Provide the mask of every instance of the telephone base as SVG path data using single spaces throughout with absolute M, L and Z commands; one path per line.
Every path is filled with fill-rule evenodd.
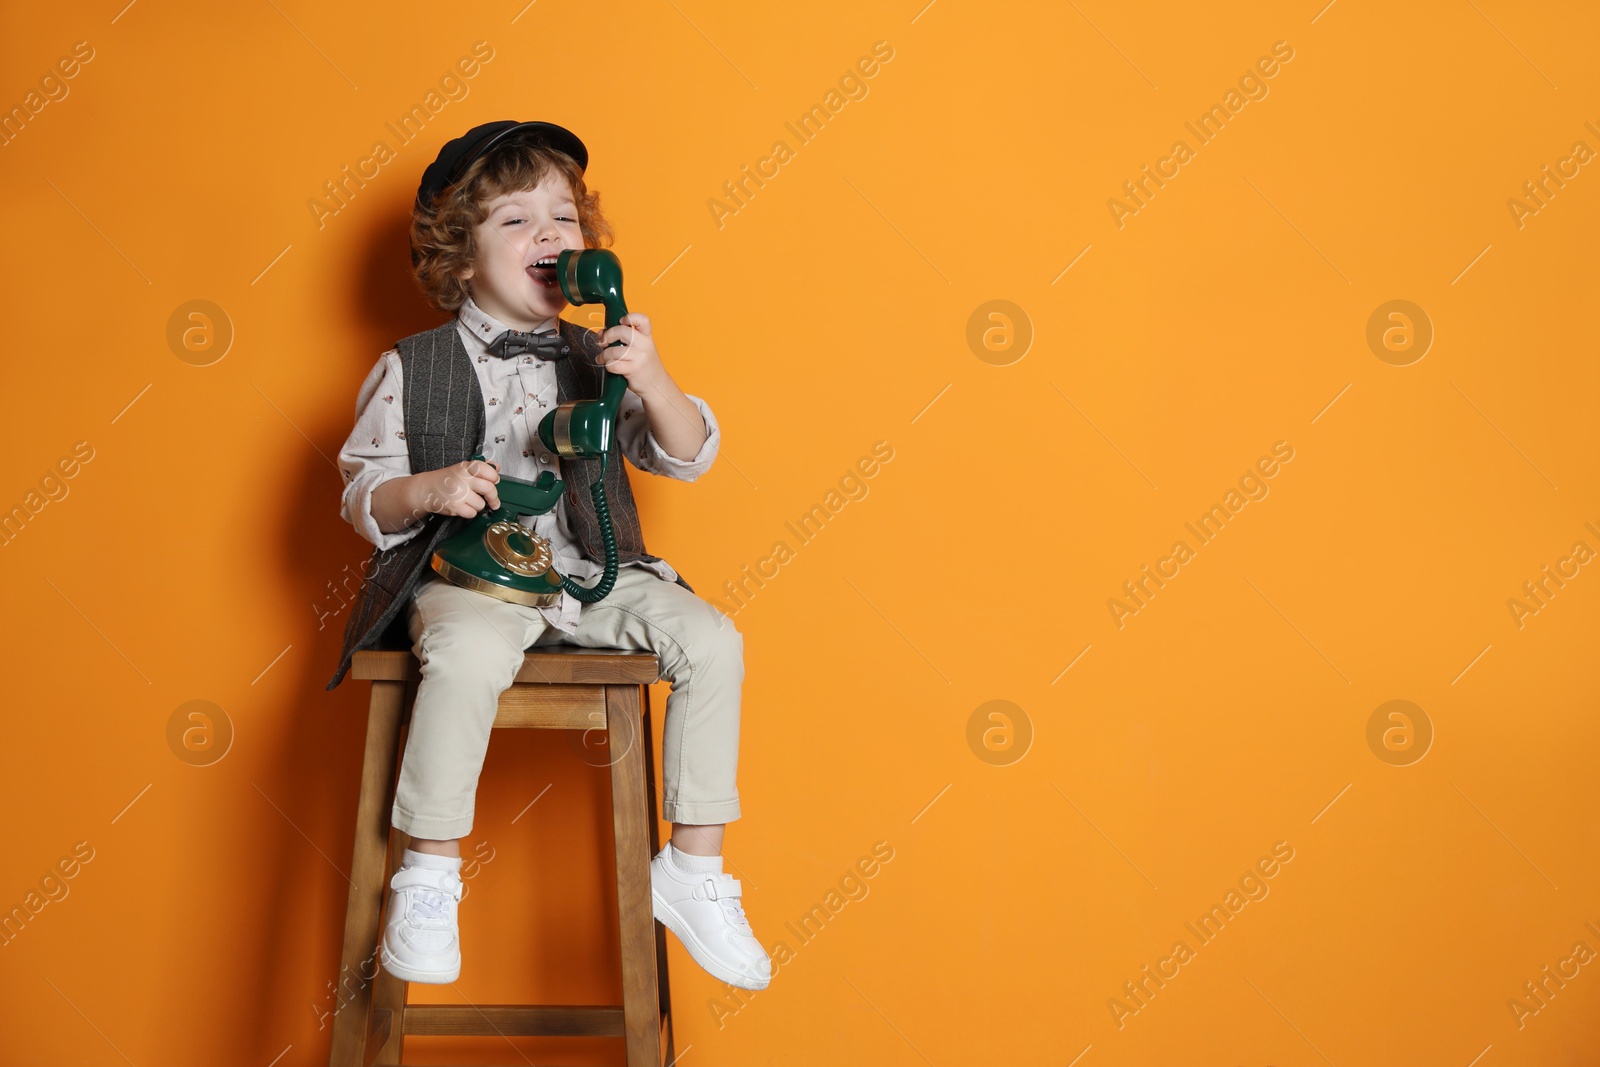
M 436 553 L 432 558 L 432 568 L 452 584 L 473 590 L 506 602 L 536 607 L 556 605 L 560 602 L 562 594 L 560 587 L 553 592 L 541 593 L 522 590 L 489 581 L 452 565 Z

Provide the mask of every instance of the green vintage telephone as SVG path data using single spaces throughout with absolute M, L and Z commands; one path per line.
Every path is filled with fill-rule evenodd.
M 604 572 L 594 587 L 585 587 L 556 572 L 550 543 L 517 521 L 521 516 L 544 514 L 557 505 L 566 484 L 547 469 L 534 482 L 503 476 L 497 481 L 500 508 L 485 507 L 464 529 L 441 542 L 432 558 L 432 568 L 448 581 L 512 603 L 536 606 L 556 604 L 563 589 L 582 603 L 601 601 L 614 587 L 618 565 L 617 545 L 604 490 L 604 475 L 616 416 L 627 387 L 627 378 L 602 370 L 602 394 L 599 400 L 562 402 L 541 420 L 537 432 L 544 445 L 561 456 L 599 457 L 600 474 L 590 487 L 606 553 Z M 559 254 L 555 270 L 564 297 L 573 304 L 604 303 L 606 328 L 617 326 L 627 311 L 622 292 L 622 271 L 616 255 L 605 249 L 566 250 Z

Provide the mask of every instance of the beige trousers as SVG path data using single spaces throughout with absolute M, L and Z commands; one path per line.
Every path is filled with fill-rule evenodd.
M 501 693 L 510 686 L 527 648 L 555 643 L 655 652 L 671 691 L 665 706 L 662 746 L 662 814 L 668 821 L 686 824 L 722 824 L 740 818 L 736 771 L 743 665 L 743 639 L 730 618 L 697 595 L 636 566 L 621 566 L 612 590 L 602 601 L 582 605 L 575 635 L 547 626 L 538 609 L 506 602 L 447 582 L 428 567 L 419 581 L 409 611 L 409 632 L 421 671 L 391 817 L 392 825 L 415 838 L 450 840 L 467 836 L 473 825 L 476 791 Z

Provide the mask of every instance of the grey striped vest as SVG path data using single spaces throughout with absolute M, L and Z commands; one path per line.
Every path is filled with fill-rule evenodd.
M 483 450 L 487 424 L 482 390 L 454 320 L 399 341 L 405 433 L 412 474 L 438 469 L 460 462 Z M 405 609 L 438 544 L 468 524 L 466 517 L 430 514 L 419 533 L 391 549 L 373 551 L 357 601 L 347 621 L 338 667 L 326 690 L 339 686 L 356 651 L 380 645 L 409 649 Z M 566 485 L 564 501 L 572 529 L 586 558 L 604 564 L 604 546 L 589 486 L 600 475 L 597 458 L 559 457 L 562 478 Z M 605 474 L 605 491 L 617 542 L 619 565 L 633 560 L 654 561 L 662 558 L 647 553 L 617 434 L 613 433 Z M 568 358 L 555 361 L 558 402 L 599 398 L 603 372 L 594 360 L 601 348 L 598 332 L 558 319 L 558 328 L 574 350 Z M 680 576 L 676 583 L 693 592 L 692 587 Z

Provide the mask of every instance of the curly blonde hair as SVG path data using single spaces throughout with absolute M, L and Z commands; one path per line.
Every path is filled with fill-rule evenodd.
M 539 142 L 516 139 L 498 146 L 473 162 L 458 181 L 441 192 L 425 208 L 413 209 L 410 238 L 417 261 L 412 272 L 426 299 L 441 312 L 454 313 L 472 295 L 463 274 L 472 264 L 477 253 L 474 229 L 487 217 L 487 205 L 500 195 L 536 188 L 552 168 L 566 178 L 571 188 L 585 248 L 608 247 L 613 241 L 613 230 L 600 209 L 600 193 L 589 191 L 577 163 L 565 153 Z

